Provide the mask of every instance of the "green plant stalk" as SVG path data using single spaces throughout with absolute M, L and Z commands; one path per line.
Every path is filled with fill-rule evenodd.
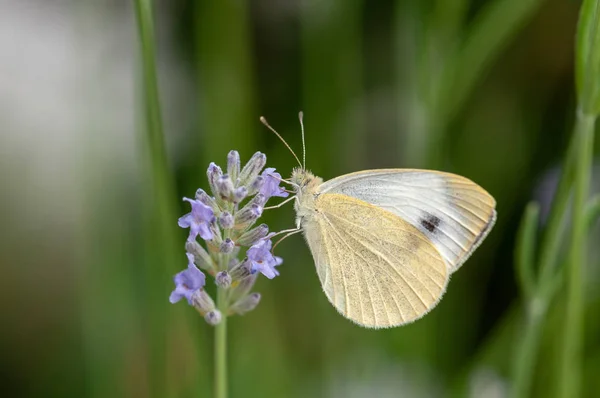
M 547 306 L 547 302 L 541 298 L 533 297 L 528 300 L 525 314 L 526 324 L 521 339 L 518 341 L 517 348 L 513 362 L 513 384 L 511 392 L 511 397 L 516 398 L 526 398 L 531 396 L 530 391 L 533 378 L 533 372 L 535 368 L 535 363 L 537 351 L 539 347 L 542 328 L 545 318 Z
M 520 287 L 528 300 L 534 295 L 536 285 L 534 272 L 535 256 L 535 242 L 539 219 L 539 205 L 534 202 L 530 202 L 526 207 L 522 222 L 518 232 L 517 246 L 515 260 L 517 267 L 517 273 L 519 277 Z
M 588 231 L 592 229 L 597 221 L 600 217 L 600 195 L 596 195 L 593 199 L 589 201 L 586 212 L 587 226 Z
M 175 263 L 176 253 L 176 234 L 173 222 L 175 215 L 173 199 L 174 188 L 170 177 L 164 141 L 156 64 L 152 0 L 134 0 L 140 45 L 143 73 L 144 108 L 146 122 L 144 140 L 147 158 L 150 168 L 150 194 L 154 201 L 149 211 L 152 225 L 147 234 L 148 246 L 154 247 L 160 254 L 154 265 L 159 265 L 145 270 L 148 277 L 148 296 L 146 303 L 149 315 L 150 370 L 153 396 L 162 397 L 167 395 L 166 372 L 167 367 L 166 356 L 167 301 L 168 289 L 165 276 L 169 266 Z
M 564 236 L 564 227 L 575 165 L 578 146 L 577 145 L 576 125 L 569 145 L 556 192 L 553 199 L 552 208 L 544 235 L 540 251 L 537 282 L 534 289 L 523 286 L 531 292 L 527 298 L 527 291 L 524 291 L 527 304 L 526 311 L 526 322 L 522 338 L 519 342 L 513 365 L 513 378 L 514 384 L 510 394 L 514 397 L 528 397 L 530 393 L 532 376 L 542 331 L 541 327 L 545 319 L 547 309 L 556 292 L 557 278 L 556 268 L 558 263 L 560 243 Z M 520 277 L 524 275 L 523 264 L 519 264 Z M 528 270 L 527 275 L 530 279 L 532 270 Z M 526 212 L 525 217 L 529 218 Z M 528 207 L 527 212 L 531 211 Z
M 227 310 L 228 306 L 227 293 L 226 289 L 218 288 L 217 295 L 217 307 L 223 316 L 220 323 L 215 326 L 215 344 L 214 348 L 215 374 L 215 398 L 226 398 L 228 394 L 227 390 L 228 385 L 227 378 Z
M 510 395 L 515 398 L 524 398 L 530 396 L 531 381 L 541 334 L 541 327 L 544 320 L 547 307 L 547 301 L 540 297 L 538 286 L 535 280 L 534 270 L 535 258 L 534 259 L 536 232 L 539 220 L 539 204 L 532 202 L 526 207 L 518 234 L 517 248 L 515 254 L 515 259 L 520 285 L 526 304 L 524 318 L 526 322 L 523 329 L 523 334 L 517 344 L 512 367 L 512 377 L 513 383 Z
M 583 341 L 583 314 L 584 306 L 583 299 L 584 271 L 587 229 L 586 210 L 586 201 L 588 197 L 592 163 L 595 116 L 585 114 L 578 109 L 575 131 L 578 143 L 577 148 L 578 155 L 574 178 L 573 213 L 572 230 L 567 275 L 567 298 L 562 350 L 562 367 L 559 377 L 559 396 L 566 398 L 580 396 L 580 381 Z
M 566 215 L 573 179 L 573 174 L 577 152 L 577 140 L 574 134 L 567 149 L 567 155 L 563 165 L 561 174 L 555 195 L 552 202 L 552 207 L 543 239 L 540 251 L 539 270 L 539 279 L 540 285 L 546 285 L 551 280 L 555 274 L 559 256 L 558 255 L 561 246 L 560 243 L 562 239 Z

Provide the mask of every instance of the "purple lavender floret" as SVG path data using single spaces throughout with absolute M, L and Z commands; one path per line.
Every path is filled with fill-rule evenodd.
M 289 193 L 279 186 L 281 177 L 279 173 L 275 172 L 276 168 L 266 168 L 262 174 L 263 179 L 264 177 L 264 182 L 261 187 L 259 192 L 264 195 L 267 200 L 271 197 L 275 196 L 280 197 L 288 197 Z
M 251 272 L 254 273 L 259 272 L 271 280 L 280 273 L 274 268 L 283 263 L 282 258 L 274 256 L 271 252 L 272 244 L 271 240 L 267 239 L 263 239 L 248 249 L 247 254 L 248 259 L 251 263 Z
M 198 200 L 194 200 L 187 198 L 182 199 L 191 203 L 192 208 L 191 212 L 179 218 L 178 225 L 183 228 L 190 228 L 190 231 L 188 241 L 194 241 L 198 235 L 205 240 L 212 240 L 213 235 L 210 229 L 210 224 L 215 222 L 215 218 L 213 210 Z
M 186 253 L 188 260 L 188 267 L 187 269 L 176 274 L 173 279 L 176 286 L 172 292 L 169 299 L 170 303 L 176 303 L 185 297 L 190 305 L 192 305 L 192 296 L 205 285 L 205 275 L 194 265 L 194 257 L 191 253 Z

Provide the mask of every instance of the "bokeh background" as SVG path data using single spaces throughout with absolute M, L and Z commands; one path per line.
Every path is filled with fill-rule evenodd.
M 512 358 L 523 328 L 522 301 L 515 280 L 513 260 L 517 228 L 526 203 L 533 198 L 541 200 L 543 223 L 572 128 L 575 103 L 573 66 L 578 0 L 303 1 L 158 1 L 155 8 L 158 71 L 169 171 L 158 194 L 145 140 L 138 34 L 133 4 L 128 1 L 0 0 L 0 263 L 3 271 L 0 280 L 0 373 L 3 397 L 147 397 L 163 390 L 168 397 L 209 397 L 212 390 L 212 330 L 186 303 L 168 304 L 172 275 L 187 265 L 183 246 L 187 232 L 176 227 L 177 217 L 189 210 L 179 199 L 207 186 L 205 174 L 209 161 L 224 165 L 227 152 L 237 148 L 245 161 L 257 150 L 267 154 L 268 164 L 287 176 L 296 163 L 283 145 L 257 121 L 263 114 L 298 152 L 301 145 L 297 111 L 305 111 L 308 167 L 325 179 L 356 170 L 381 167 L 434 168 L 465 175 L 486 188 L 498 201 L 497 225 L 479 250 L 453 278 L 444 299 L 432 313 L 414 324 L 388 331 L 363 330 L 338 315 L 322 293 L 309 252 L 300 235 L 287 240 L 277 248 L 285 261 L 276 280 L 260 279 L 256 288 L 264 297 L 256 311 L 230 320 L 230 385 L 232 397 L 505 397 L 509 392 Z M 597 243 L 591 245 L 587 271 L 584 382 L 584 396 L 593 397 L 600 389 L 600 255 Z M 533 396 L 549 397 L 554 388 L 563 315 L 561 292 L 549 311 L 535 373 Z M 265 214 L 272 231 L 293 227 L 294 217 L 291 205 Z M 590 242 L 598 242 L 598 224 L 590 233 Z M 172 216 L 172 230 L 160 222 Z

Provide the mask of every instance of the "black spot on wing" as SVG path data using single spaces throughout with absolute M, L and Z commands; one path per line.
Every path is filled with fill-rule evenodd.
M 427 217 L 420 220 L 421 225 L 430 232 L 433 233 L 436 231 L 441 222 L 441 220 L 437 217 L 433 215 L 428 215 Z

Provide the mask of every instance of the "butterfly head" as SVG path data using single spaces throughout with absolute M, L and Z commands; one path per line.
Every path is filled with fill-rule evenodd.
M 305 191 L 311 192 L 316 190 L 318 186 L 322 184 L 323 182 L 322 178 L 316 176 L 302 167 L 298 167 L 293 170 L 290 182 L 298 186 L 297 191 Z

